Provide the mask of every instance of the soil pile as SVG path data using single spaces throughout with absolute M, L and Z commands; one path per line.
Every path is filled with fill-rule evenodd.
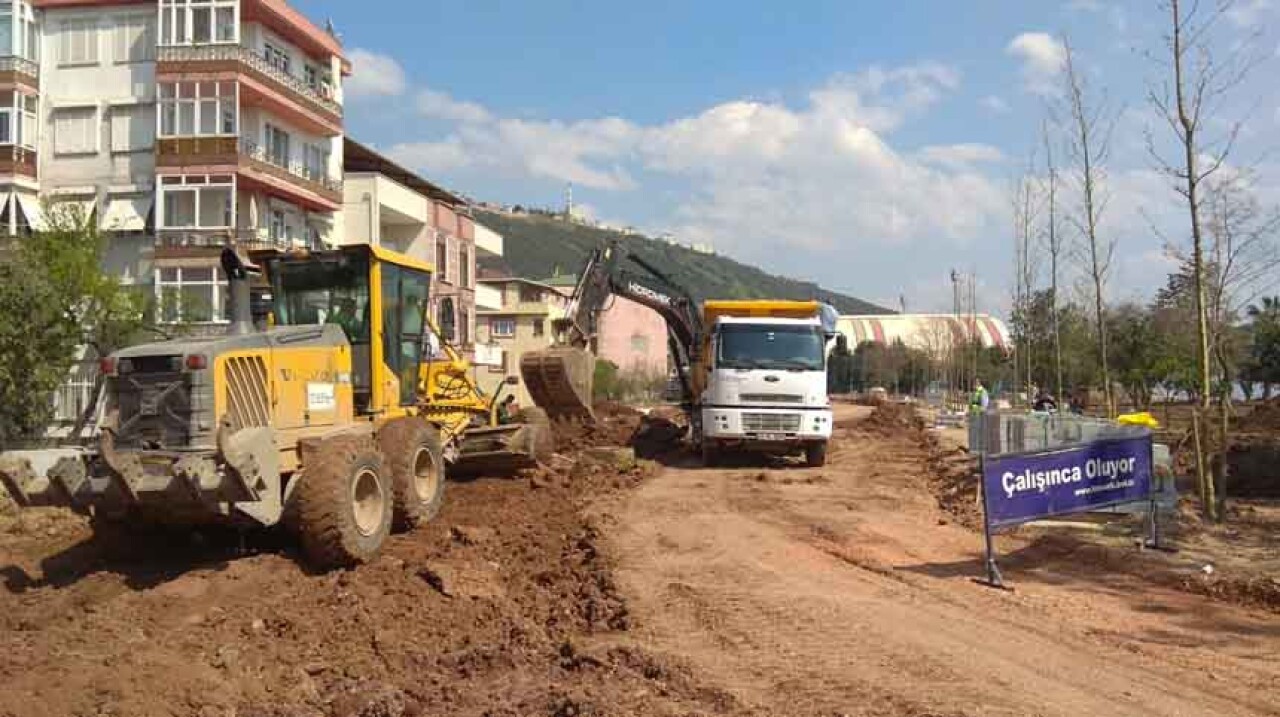
M 920 433 L 924 431 L 925 425 L 923 419 L 919 417 L 912 405 L 903 403 L 880 403 L 866 420 L 858 425 L 865 430 L 885 436 Z
M 982 507 L 979 495 L 979 478 L 976 458 L 963 448 L 945 449 L 929 434 L 927 444 L 928 454 L 929 486 L 942 510 L 966 527 L 981 531 L 983 524 Z
M 1280 433 L 1280 397 L 1257 405 L 1237 423 L 1235 429 L 1242 432 L 1273 433 Z
M 380 558 L 358 570 L 311 575 L 295 557 L 293 542 L 272 534 L 253 538 L 261 552 L 244 557 L 233 540 L 169 535 L 133 536 L 127 540 L 86 540 L 87 527 L 80 518 L 61 512 L 54 521 L 32 518 L 36 534 L 0 532 L 0 567 L 8 589 L 0 592 L 0 673 L 8 677 L 0 698 L 0 715 L 33 716 L 118 714 L 265 717 L 399 717 L 411 715 L 665 715 L 741 713 L 741 706 L 724 693 L 701 686 L 681 663 L 633 646 L 630 611 L 615 586 L 610 562 L 600 548 L 602 527 L 581 509 L 604 495 L 644 480 L 646 468 L 633 460 L 626 469 L 586 457 L 561 468 L 545 467 L 524 478 L 450 482 L 442 513 L 426 527 L 391 539 Z
M 568 419 L 558 420 L 553 423 L 553 430 L 556 451 L 563 454 L 578 452 L 586 448 L 604 446 L 628 446 L 643 417 L 643 413 L 624 405 L 612 402 L 600 402 L 593 407 L 596 419 L 593 423 Z

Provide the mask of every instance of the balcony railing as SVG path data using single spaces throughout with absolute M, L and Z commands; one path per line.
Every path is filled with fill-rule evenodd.
M 266 58 L 249 48 L 238 45 L 200 45 L 196 46 L 161 46 L 158 51 L 158 61 L 163 62 L 210 62 L 227 61 L 241 63 L 292 91 L 308 99 L 334 115 L 341 116 L 342 108 L 335 98 L 332 86 L 326 83 L 314 86 L 302 79 L 270 63 Z
M 315 249 L 324 248 L 311 246 L 311 242 L 280 237 L 271 237 L 266 228 L 251 230 L 175 228 L 156 229 L 156 246 L 174 248 L 181 247 L 204 248 L 218 248 L 232 244 L 247 250 L 272 249 L 284 250 L 304 248 Z
M 39 78 L 39 67 L 37 63 L 33 61 L 19 56 L 8 55 L 6 56 L 0 56 L 0 73 L 7 72 L 13 72 L 23 74 L 33 78 Z
M 37 178 L 37 154 L 36 150 L 19 145 L 0 145 L 0 175 L 4 176 L 13 175 L 22 175 L 33 179 Z
M 296 180 L 299 185 L 306 186 L 332 201 L 342 202 L 343 180 L 328 175 L 325 168 L 319 168 L 275 155 L 265 147 L 249 139 L 241 137 L 164 137 L 157 142 L 157 158 L 162 166 L 175 164 L 164 160 L 168 158 L 179 158 L 208 163 L 226 163 L 246 159 L 258 164 L 260 168 L 283 179 Z
M 294 161 L 274 155 L 265 147 L 247 138 L 239 138 L 239 151 L 241 155 L 257 161 L 265 163 L 282 170 L 299 179 L 316 184 L 328 191 L 341 195 L 343 188 L 343 180 L 331 177 L 327 173 L 327 168 L 321 168 L 313 167 L 301 162 Z

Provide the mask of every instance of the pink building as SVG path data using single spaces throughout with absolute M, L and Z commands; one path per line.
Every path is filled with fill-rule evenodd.
M 594 350 L 597 356 L 616 365 L 621 373 L 654 377 L 667 375 L 669 354 L 666 323 L 659 314 L 638 303 L 615 295 L 609 299 L 600 317 Z M 557 276 L 542 282 L 570 295 L 577 278 L 573 276 Z

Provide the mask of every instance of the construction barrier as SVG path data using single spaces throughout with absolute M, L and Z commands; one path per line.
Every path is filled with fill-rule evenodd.
M 1149 545 L 1159 547 L 1156 465 L 1156 449 L 1150 428 L 1074 416 L 1061 416 L 1050 414 L 1021 414 L 994 411 L 969 417 L 970 448 L 979 455 L 981 496 L 983 504 L 987 575 L 984 584 L 1005 588 L 995 557 L 992 536 L 996 530 L 1044 518 L 1142 504 L 1149 515 Z M 1163 457 L 1167 459 L 1167 449 L 1162 445 Z

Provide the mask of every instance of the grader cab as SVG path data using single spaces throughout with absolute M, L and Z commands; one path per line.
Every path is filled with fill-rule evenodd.
M 446 465 L 459 472 L 502 473 L 534 465 L 550 441 L 543 424 L 498 425 L 495 396 L 480 391 L 465 360 L 436 330 L 427 312 L 431 265 L 370 245 L 325 251 L 244 255 L 227 248 L 221 260 L 230 284 L 233 317 L 226 336 L 165 341 L 130 347 L 102 360 L 106 383 L 104 418 L 97 447 L 15 451 L 0 455 L 0 478 L 19 506 L 64 506 L 93 516 L 96 521 L 177 524 L 273 525 L 283 521 L 295 529 L 309 558 L 322 568 L 348 565 L 372 558 L 393 528 L 408 529 L 434 516 L 443 501 Z M 263 271 L 273 300 L 268 329 L 256 329 L 250 314 L 250 282 Z

